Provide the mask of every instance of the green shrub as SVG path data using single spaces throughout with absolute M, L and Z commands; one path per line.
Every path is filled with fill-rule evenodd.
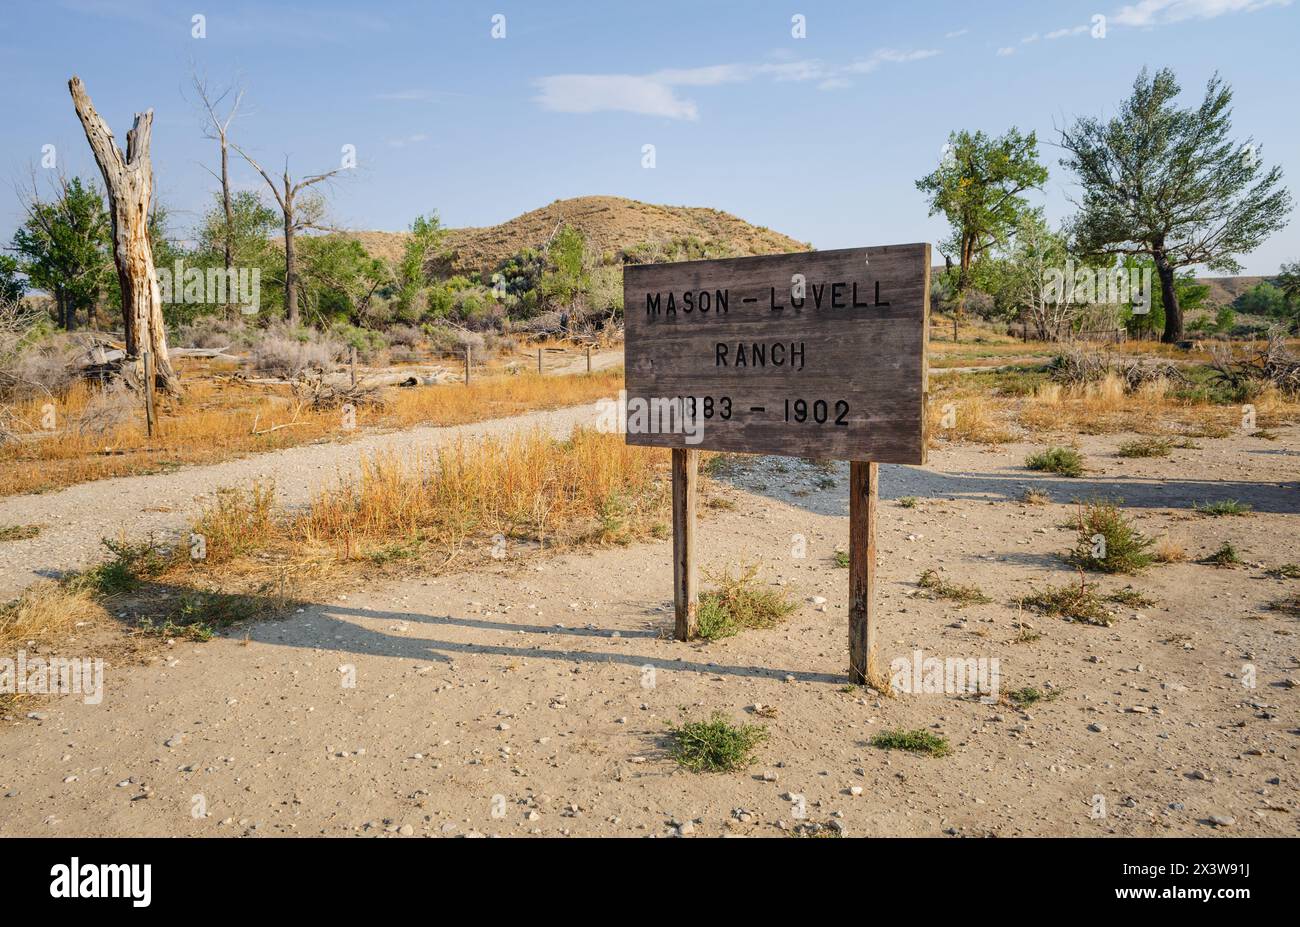
M 1149 550 L 1155 542 L 1135 529 L 1116 504 L 1111 502 L 1095 502 L 1082 505 L 1074 522 L 1079 535 L 1075 547 L 1067 558 L 1078 567 L 1105 573 L 1137 573 L 1155 561 Z
M 1069 477 L 1080 477 L 1083 473 L 1083 459 L 1079 452 L 1071 448 L 1053 447 L 1046 450 L 1029 456 L 1024 463 L 1028 469 L 1038 471 L 1055 473 Z
M 681 766 L 694 772 L 728 772 L 743 769 L 752 764 L 754 749 L 768 738 L 767 729 L 758 725 L 737 725 L 732 723 L 720 712 L 715 712 L 708 721 L 689 721 L 670 729 L 671 745 L 670 754 Z
M 697 613 L 697 635 L 703 639 L 713 640 L 734 635 L 744 629 L 773 627 L 795 610 L 796 606 L 783 589 L 758 585 L 757 566 L 749 566 L 742 568 L 734 578 L 729 571 L 709 578 L 718 584 L 716 588 L 701 595 Z
M 110 596 L 134 590 L 145 580 L 159 575 L 168 564 L 168 557 L 151 537 L 147 540 L 139 543 L 103 538 L 101 542 L 111 554 L 111 558 L 83 572 L 73 582 L 74 586 L 86 589 L 101 595 Z
M 1169 456 L 1174 446 L 1173 440 L 1158 438 L 1144 438 L 1125 443 L 1119 448 L 1118 456 L 1128 458 L 1144 458 Z

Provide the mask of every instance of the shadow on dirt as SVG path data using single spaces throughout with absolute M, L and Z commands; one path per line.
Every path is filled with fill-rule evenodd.
M 1250 505 L 1255 512 L 1269 514 L 1300 514 L 1300 480 L 1280 484 L 1244 481 L 1125 478 L 1104 479 L 1066 478 L 1020 469 L 1005 469 L 992 472 L 947 472 L 911 466 L 880 465 L 879 496 L 883 502 L 909 497 L 964 501 L 1019 503 L 1026 489 L 1047 494 L 1055 504 L 1116 498 L 1128 507 L 1190 510 L 1195 506 L 1230 498 Z M 793 489 L 783 473 L 756 478 L 743 474 L 723 472 L 714 479 L 820 515 L 848 515 L 848 464 L 837 463 L 828 468 L 825 488 L 806 490 L 801 487 Z

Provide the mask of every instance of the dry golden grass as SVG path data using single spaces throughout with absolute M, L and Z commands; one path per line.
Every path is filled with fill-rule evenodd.
M 177 555 L 164 577 L 174 582 L 237 580 L 266 584 L 286 572 L 324 577 L 352 565 L 409 562 L 439 568 L 454 559 L 490 556 L 510 558 L 542 548 L 580 544 L 622 544 L 647 536 L 666 536 L 668 521 L 668 451 L 627 446 L 622 437 L 581 429 L 563 441 L 536 430 L 505 440 L 453 445 L 409 456 L 376 455 L 363 464 L 358 478 L 322 492 L 304 510 L 289 513 L 275 508 L 270 488 L 258 483 L 244 490 L 225 490 L 197 520 L 193 529 L 207 540 L 207 559 L 197 564 Z
M 1157 540 L 1152 549 L 1152 556 L 1155 561 L 1161 563 L 1172 563 L 1183 562 L 1188 559 L 1188 555 L 1182 542 L 1167 534 Z
M 1006 425 L 1005 419 L 992 398 L 972 390 L 943 392 L 940 398 L 931 400 L 927 407 L 929 446 L 934 447 L 944 440 L 955 440 L 994 444 L 1014 441 L 1016 436 Z
M 1237 404 L 1217 404 L 1179 399 L 1172 396 L 1170 384 L 1163 379 L 1150 380 L 1129 393 L 1118 376 L 1109 373 L 1103 380 L 1079 387 L 1067 387 L 1054 383 L 1040 383 L 1032 395 L 1021 400 L 998 401 L 1008 418 L 1030 433 L 1104 434 L 1128 432 L 1146 435 L 1224 437 L 1241 429 L 1242 407 Z M 1264 428 L 1287 423 L 1300 417 L 1300 403 L 1288 400 L 1272 385 L 1263 388 L 1251 402 L 1255 409 L 1257 427 Z
M 0 607 L 0 652 L 8 653 L 25 646 L 30 642 L 45 643 L 67 634 L 80 622 L 93 622 L 106 617 L 106 613 L 89 592 L 43 579 L 27 588 L 20 598 Z
M 620 436 L 579 429 L 565 442 L 536 431 L 506 440 L 452 445 L 404 461 L 388 456 L 373 457 L 363 468 L 359 480 L 319 496 L 294 527 L 307 543 L 355 546 L 418 537 L 441 547 L 459 547 L 467 538 L 502 536 L 541 544 L 573 540 L 618 541 L 644 521 L 644 516 L 661 513 L 666 484 L 658 478 L 668 459 L 668 452 L 629 447 Z
M 928 427 L 932 447 L 947 439 L 993 444 L 1016 440 L 1052 441 L 1054 437 L 1128 432 L 1177 440 L 1199 437 L 1224 438 L 1244 431 L 1242 402 L 1212 402 L 1187 389 L 1179 392 L 1166 379 L 1153 379 L 1128 392 L 1122 377 L 1112 374 L 1099 381 L 1081 386 L 1069 386 L 1045 380 L 1043 371 L 1024 366 L 995 373 L 976 372 L 952 374 L 933 379 L 928 407 Z M 1262 387 L 1249 401 L 1254 410 L 1254 430 L 1264 430 L 1300 421 L 1300 398 L 1286 396 L 1271 386 Z
M 83 419 L 94 414 L 94 390 L 80 383 L 55 404 L 57 430 L 47 433 L 40 427 L 44 398 L 12 405 L 19 431 L 29 433 L 31 438 L 0 448 L 0 495 L 49 490 L 90 480 L 149 472 L 181 465 L 213 463 L 239 455 L 269 451 L 324 439 L 344 440 L 356 432 L 344 431 L 339 410 L 315 411 L 300 407 L 286 387 L 254 385 L 231 379 L 189 377 L 183 400 L 160 402 L 158 435 L 147 439 L 140 409 L 128 409 L 129 420 L 98 433 L 82 426 Z M 480 380 L 467 387 L 462 384 L 386 390 L 382 407 L 356 409 L 356 428 L 405 428 L 417 424 L 454 425 L 537 410 L 585 403 L 615 394 L 622 385 L 622 369 L 568 376 L 539 376 L 532 372 Z

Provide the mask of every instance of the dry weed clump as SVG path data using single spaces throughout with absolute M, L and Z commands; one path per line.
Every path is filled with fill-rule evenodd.
M 96 621 L 106 617 L 106 612 L 89 590 L 70 587 L 43 579 L 27 588 L 19 598 L 0 607 L 0 652 L 8 653 L 25 646 L 29 641 L 47 642 L 67 633 L 79 623 Z
M 1184 544 L 1179 539 L 1167 534 L 1157 539 L 1151 550 L 1152 559 L 1156 562 L 1164 564 L 1183 562 L 1189 558 Z
M 932 399 L 927 406 L 927 431 L 931 447 L 937 446 L 938 439 L 965 441 L 974 443 L 995 444 L 1007 443 L 1016 440 L 1015 434 L 1007 428 L 995 403 L 991 397 L 974 391 L 963 391 L 959 393 L 946 394 L 939 400 Z

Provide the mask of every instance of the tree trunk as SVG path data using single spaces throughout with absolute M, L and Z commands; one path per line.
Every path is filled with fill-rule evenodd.
M 1175 286 L 1175 270 L 1170 264 L 1164 253 L 1157 251 L 1154 256 L 1157 272 L 1160 279 L 1163 306 L 1165 315 L 1165 324 L 1162 342 L 1173 343 L 1182 340 L 1184 336 L 1183 318 L 1181 308 L 1178 304 Z
M 296 327 L 299 323 L 297 276 L 297 263 L 294 239 L 294 213 L 293 192 L 286 172 L 285 179 L 284 226 L 285 264 L 285 306 L 287 323 L 292 327 Z
M 116 145 L 111 130 L 96 111 L 79 77 L 74 76 L 68 83 L 75 108 L 106 184 L 112 228 L 114 260 L 121 290 L 127 355 L 141 365 L 143 351 L 151 352 L 156 373 L 155 384 L 160 389 L 179 394 L 179 383 L 170 365 L 160 290 L 154 265 L 147 221 L 152 194 L 153 178 L 149 151 L 153 114 L 152 110 L 135 114 L 132 130 L 128 131 L 125 157 Z M 143 369 L 138 380 L 144 381 Z
M 228 146 L 224 131 L 221 137 L 221 177 L 223 204 L 225 220 L 224 249 L 224 265 L 227 272 L 227 281 L 234 279 L 229 272 L 232 268 L 233 260 L 233 214 L 229 182 L 228 163 Z M 229 319 L 234 297 L 228 285 L 225 316 Z

